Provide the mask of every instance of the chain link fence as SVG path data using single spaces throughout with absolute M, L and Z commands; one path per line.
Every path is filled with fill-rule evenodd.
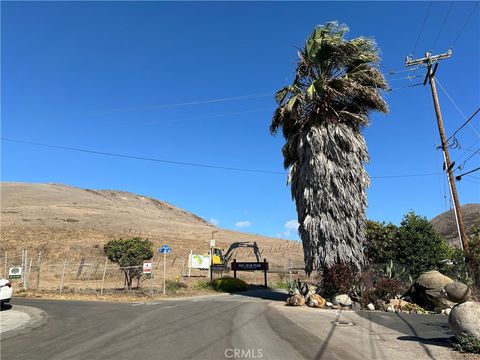
M 103 256 L 74 256 L 58 261 L 47 258 L 40 252 L 35 253 L 31 251 L 23 250 L 19 253 L 4 253 L 0 260 L 2 277 L 8 279 L 10 268 L 15 267 L 22 267 L 21 277 L 17 279 L 11 279 L 15 291 L 41 291 L 56 292 L 60 294 L 74 293 L 93 294 L 101 294 L 123 291 L 127 288 L 123 270 L 134 268 L 141 270 L 143 266 L 127 267 L 120 267 Z M 208 270 L 192 269 L 188 272 L 188 256 L 178 256 L 168 255 L 166 261 L 166 280 L 167 286 L 173 282 L 208 280 L 210 275 Z M 163 292 L 164 284 L 164 272 L 163 256 L 156 255 L 152 260 L 152 274 L 141 275 L 133 280 L 132 287 L 134 291 L 148 294 Z M 274 284 L 305 277 L 303 269 L 303 263 L 285 257 L 275 263 L 271 263 L 269 270 L 269 283 Z M 259 272 L 242 272 L 237 275 L 248 282 L 263 284 L 263 272 Z M 233 276 L 230 272 L 216 272 L 212 277 Z M 240 258 L 248 254 L 242 250 L 236 254 Z

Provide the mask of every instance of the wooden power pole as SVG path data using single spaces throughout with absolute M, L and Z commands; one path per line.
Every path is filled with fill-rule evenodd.
M 461 248 L 467 256 L 465 257 L 468 259 L 469 248 L 462 217 L 460 205 L 456 188 L 455 180 L 452 169 L 454 164 L 451 163 L 449 152 L 444 129 L 443 121 L 438 98 L 435 81 L 435 74 L 438 67 L 438 61 L 441 60 L 446 59 L 452 56 L 451 48 L 447 53 L 433 55 L 429 52 L 426 53 L 424 58 L 416 59 L 412 59 L 410 55 L 406 59 L 405 66 L 426 65 L 428 70 L 424 81 L 424 85 L 429 81 L 431 89 L 437 121 L 441 142 L 441 146 L 444 157 L 444 162 L 445 170 L 447 173 L 452 197 L 454 204 L 454 209 Z

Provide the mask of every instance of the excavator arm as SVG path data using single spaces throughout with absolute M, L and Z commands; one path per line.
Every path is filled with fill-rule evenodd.
M 257 262 L 260 262 L 260 258 L 261 256 L 260 251 L 256 242 L 236 242 L 232 243 L 223 257 L 223 263 L 227 265 L 233 255 L 235 249 L 242 248 L 252 248 L 257 260 Z

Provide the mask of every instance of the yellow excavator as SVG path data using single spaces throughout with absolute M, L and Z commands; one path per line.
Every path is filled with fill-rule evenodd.
M 258 262 L 260 262 L 260 258 L 261 256 L 260 251 L 256 242 L 233 242 L 229 247 L 226 253 L 224 255 L 221 248 L 217 247 L 213 247 L 211 250 L 212 262 L 213 265 L 222 265 L 227 268 L 230 261 L 236 249 L 241 248 L 252 248 L 255 256 Z

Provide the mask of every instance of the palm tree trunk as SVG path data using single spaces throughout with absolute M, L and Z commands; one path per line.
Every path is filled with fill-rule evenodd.
M 370 182 L 369 177 L 364 167 L 369 158 L 365 141 L 359 130 L 343 123 L 325 123 L 321 126 L 313 127 L 306 133 L 301 134 L 296 146 L 297 160 L 291 168 L 289 178 L 293 198 L 296 202 L 299 224 L 299 231 L 304 247 L 304 255 L 307 274 L 321 269 L 322 265 L 328 267 L 339 262 L 351 262 L 359 268 L 366 262 L 362 247 L 365 241 L 365 211 L 367 204 L 366 190 Z

